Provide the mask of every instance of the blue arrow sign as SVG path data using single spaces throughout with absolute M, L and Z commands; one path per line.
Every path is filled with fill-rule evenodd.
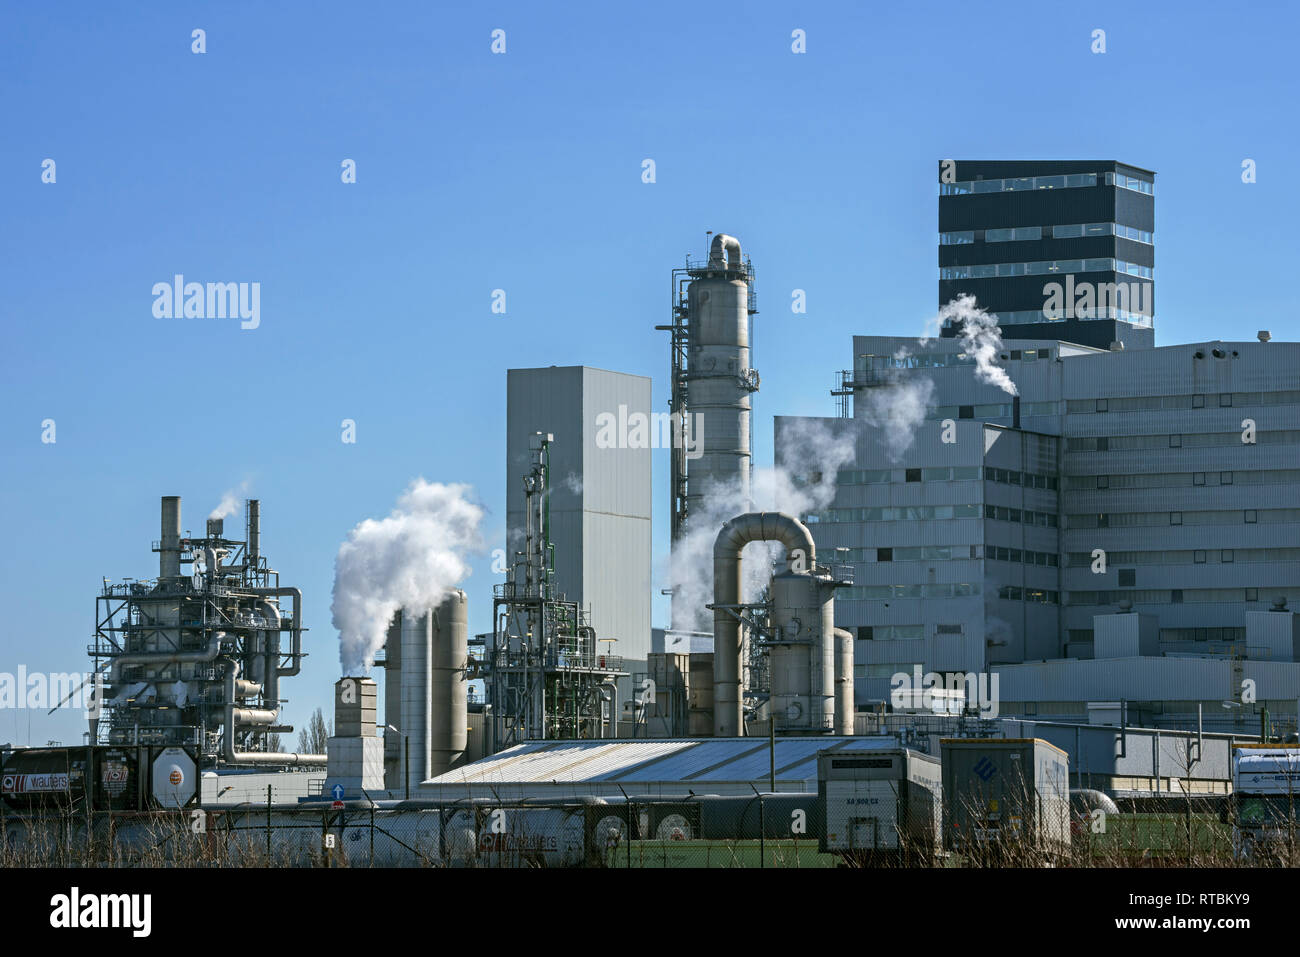
M 334 800 L 341 801 L 344 795 L 344 787 L 340 784 L 336 784 L 332 790 Z

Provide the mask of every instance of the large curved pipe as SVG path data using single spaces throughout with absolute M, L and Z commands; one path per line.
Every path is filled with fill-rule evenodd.
M 277 655 L 277 677 L 294 677 L 300 672 L 302 655 L 302 636 L 301 613 L 302 595 L 301 590 L 295 587 L 279 587 L 277 588 L 247 588 L 247 592 L 255 595 L 275 597 L 291 597 L 293 622 L 291 631 L 292 637 L 291 653 L 292 665 L 282 668 L 278 667 L 278 651 Z
M 835 733 L 839 735 L 851 736 L 855 734 L 854 645 L 854 638 L 851 632 L 841 628 L 835 628 L 833 632 L 834 638 L 835 666 L 834 676 L 835 684 Z
M 268 706 L 279 709 L 278 687 L 280 671 L 279 664 L 279 641 L 281 617 L 277 608 L 272 602 L 264 600 L 256 604 L 256 609 L 266 622 L 263 632 L 262 663 L 260 672 L 264 679 L 265 701 Z M 295 628 L 298 621 L 295 616 Z
M 738 620 L 722 606 L 739 604 L 742 592 L 741 553 L 746 544 L 756 541 L 779 541 L 785 548 L 789 570 L 795 574 L 809 574 L 815 566 L 815 545 L 810 530 L 801 522 L 789 514 L 774 512 L 754 512 L 737 516 L 726 523 L 719 532 L 714 547 L 714 735 L 720 737 L 741 736 L 743 729 L 743 704 L 740 687 L 741 669 L 741 646 Z
M 713 267 L 737 269 L 741 264 L 741 247 L 738 239 L 730 235 L 719 233 L 714 236 L 709 253 L 709 266 Z
M 237 708 L 237 682 L 240 670 L 239 663 L 233 659 L 225 659 L 224 680 L 224 709 L 223 758 L 228 765 L 323 766 L 328 764 L 327 754 L 293 754 L 262 752 L 237 752 L 235 746 L 237 725 L 273 725 L 278 717 L 278 710 Z

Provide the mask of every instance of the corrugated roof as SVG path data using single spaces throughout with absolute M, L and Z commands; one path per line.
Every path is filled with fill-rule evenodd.
M 618 783 L 762 782 L 768 779 L 770 764 L 768 741 L 762 738 L 655 739 L 636 741 L 578 740 L 528 742 L 421 783 L 423 787 L 481 784 Z M 778 738 L 775 743 L 777 776 L 781 779 L 810 781 L 815 779 L 817 751 L 844 748 L 890 748 L 900 746 L 894 737 L 818 737 Z

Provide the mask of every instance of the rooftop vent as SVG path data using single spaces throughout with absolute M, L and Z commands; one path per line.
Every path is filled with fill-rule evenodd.
M 1257 334 L 1258 339 L 1262 344 L 1271 340 L 1271 334 L 1269 330 L 1260 330 Z

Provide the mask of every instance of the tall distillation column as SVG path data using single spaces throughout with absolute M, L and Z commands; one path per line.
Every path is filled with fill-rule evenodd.
M 673 367 L 670 409 L 676 422 L 676 438 L 672 452 L 671 511 L 672 538 L 674 543 L 691 529 L 692 517 L 705 515 L 705 500 L 715 488 L 729 490 L 729 509 L 742 512 L 750 511 L 752 393 L 758 390 L 759 375 L 751 366 L 749 322 L 756 310 L 752 293 L 753 271 L 750 262 L 743 258 L 738 239 L 719 233 L 712 241 L 706 263 L 692 262 L 673 272 L 673 325 L 662 327 L 673 332 Z M 704 610 L 685 606 L 675 598 L 672 611 L 672 628 L 693 631 Z

